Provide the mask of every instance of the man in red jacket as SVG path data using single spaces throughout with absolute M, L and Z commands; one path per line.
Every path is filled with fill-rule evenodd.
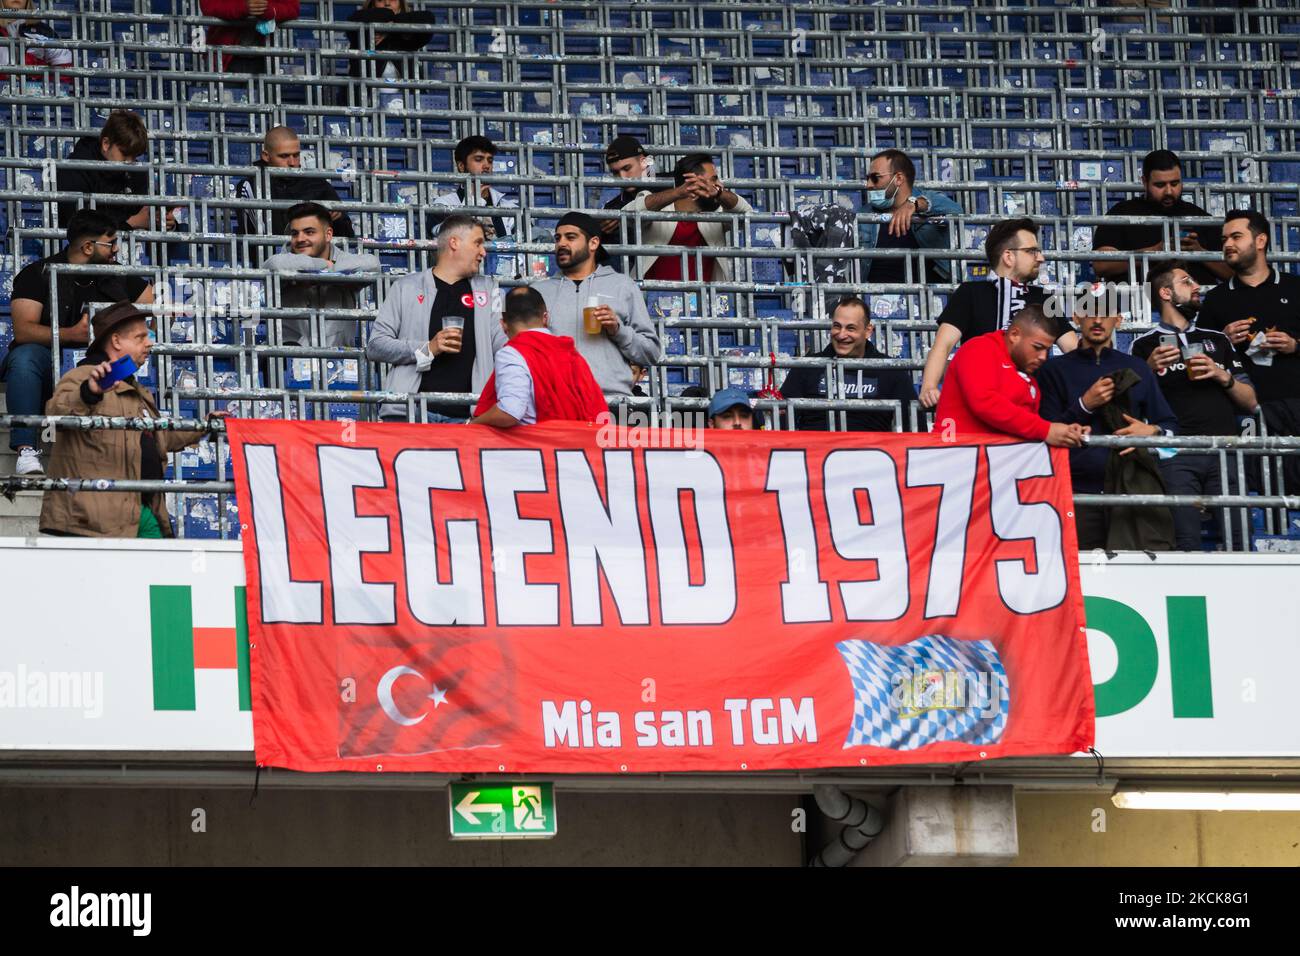
M 206 27 L 206 44 L 211 47 L 236 45 L 243 46 L 257 46 L 274 45 L 273 35 L 278 22 L 296 19 L 300 12 L 300 0 L 200 0 L 200 10 L 203 15 L 227 20 L 230 25 Z M 266 61 L 264 57 L 242 55 L 222 54 L 221 70 L 234 73 L 266 73 Z M 279 45 L 292 46 L 292 40 L 287 40 Z
M 1055 322 L 1047 318 L 1039 304 L 1025 306 L 1005 329 L 986 333 L 963 344 L 950 364 L 947 375 L 948 384 L 942 391 L 936 412 L 934 430 L 949 438 L 974 434 L 1000 434 L 1061 447 L 1080 447 L 1087 430 L 1078 424 L 1050 423 L 1038 414 L 1042 391 L 1032 376 L 1047 358 L 1058 333 Z
M 496 351 L 494 372 L 485 385 L 471 422 L 505 428 L 554 420 L 593 422 L 608 409 L 602 390 L 595 380 L 586 361 L 576 349 L 571 337 L 555 335 L 547 326 L 549 318 L 542 296 L 532 287 L 519 287 L 506 296 L 502 325 L 510 342 Z

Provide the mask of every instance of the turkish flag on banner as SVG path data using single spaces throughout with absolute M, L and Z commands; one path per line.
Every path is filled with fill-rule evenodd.
M 1094 717 L 1066 451 L 991 437 L 984 443 L 948 444 L 931 435 L 663 430 L 565 423 L 513 428 L 241 420 L 229 422 L 246 565 L 255 746 L 257 763 L 307 771 L 636 772 L 755 770 L 962 761 L 1017 755 L 1072 753 L 1092 746 Z

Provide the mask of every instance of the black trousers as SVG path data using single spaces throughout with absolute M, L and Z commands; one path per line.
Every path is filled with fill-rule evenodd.
M 1075 508 L 1078 545 L 1080 552 L 1106 549 L 1109 526 L 1109 508 L 1092 506 L 1079 506 Z
M 1239 488 L 1235 456 L 1228 457 L 1228 484 L 1225 492 L 1220 469 L 1219 455 L 1193 454 L 1181 450 L 1174 458 L 1160 461 L 1161 471 L 1169 494 L 1213 496 L 1225 494 L 1237 494 Z M 1235 547 L 1245 551 L 1249 546 L 1249 534 L 1242 526 L 1240 509 L 1210 509 L 1206 511 L 1193 507 L 1176 507 L 1173 511 L 1177 549 L 1181 551 L 1202 551 L 1202 524 L 1207 517 L 1215 518 L 1216 528 L 1222 528 L 1222 511 L 1230 510 Z
M 1269 435 L 1300 437 L 1300 399 L 1280 399 L 1260 403 Z M 1282 463 L 1286 494 L 1293 495 L 1300 493 L 1300 454 L 1291 454 L 1272 459 Z M 1278 494 L 1276 464 L 1272 470 L 1271 493 Z M 1252 484 L 1256 475 L 1252 475 Z

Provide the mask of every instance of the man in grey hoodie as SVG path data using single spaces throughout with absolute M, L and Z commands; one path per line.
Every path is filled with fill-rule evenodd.
M 494 279 L 478 274 L 486 254 L 484 230 L 472 217 L 458 213 L 446 217 L 437 234 L 436 264 L 430 269 L 401 278 L 391 286 L 379 310 L 366 351 L 368 359 L 389 364 L 384 390 L 404 393 L 433 392 L 479 393 L 494 369 L 494 354 L 507 340 L 500 321 L 502 310 L 501 293 Z M 430 421 L 465 421 L 469 416 L 469 407 L 456 404 L 428 414 Z M 383 420 L 407 420 L 407 406 L 392 402 L 379 409 Z
M 330 211 L 316 202 L 304 202 L 289 208 L 286 228 L 288 251 L 271 256 L 264 265 L 268 270 L 282 274 L 280 304 L 282 308 L 321 310 L 357 309 L 361 288 L 377 281 L 382 266 L 377 256 L 351 253 L 334 244 L 333 222 Z M 354 345 L 357 334 L 357 321 L 325 318 L 321 346 L 333 348 Z M 288 345 L 315 344 L 308 318 L 282 320 L 283 342 Z M 354 281 L 334 280 L 326 282 L 315 280 L 311 277 L 318 274 L 345 275 Z
M 563 275 L 540 280 L 532 284 L 545 300 L 552 330 L 559 335 L 572 337 L 608 400 L 631 395 L 633 377 L 631 363 L 644 367 L 658 364 L 662 346 L 651 321 L 641 292 L 634 280 L 602 263 L 607 257 L 603 249 L 600 228 L 590 216 L 579 212 L 569 212 L 559 221 L 555 233 L 556 261 Z M 584 310 L 591 309 L 591 326 L 585 325 Z

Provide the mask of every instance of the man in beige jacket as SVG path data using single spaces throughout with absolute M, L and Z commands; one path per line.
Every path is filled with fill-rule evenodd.
M 695 153 L 683 157 L 674 168 L 674 188 L 653 193 L 645 190 L 624 207 L 624 211 L 728 212 L 741 213 L 752 211 L 751 205 L 744 199 L 726 188 L 719 178 L 715 164 L 707 153 Z M 728 245 L 726 233 L 732 228 L 730 222 L 705 222 L 660 220 L 640 223 L 640 244 L 657 246 L 670 245 L 691 249 L 701 247 L 716 247 Z M 728 281 L 733 274 L 727 257 L 701 255 L 703 274 L 698 273 L 694 254 L 688 251 L 686 269 L 682 269 L 681 254 L 660 256 L 646 255 L 637 257 L 637 270 L 641 279 L 663 281 Z
M 125 300 L 98 312 L 92 321 L 93 337 L 85 359 L 60 379 L 44 411 L 51 416 L 96 416 L 161 419 L 152 394 L 131 375 L 113 383 L 113 363 L 127 356 L 137 369 L 146 363 L 153 345 L 148 324 L 151 315 Z M 167 454 L 203 440 L 204 431 L 138 431 L 126 429 L 95 429 L 82 431 L 61 430 L 54 443 L 47 474 L 51 478 L 88 479 L 163 479 Z M 39 526 L 42 533 L 65 536 L 151 538 L 172 536 L 162 493 L 49 491 L 44 496 Z M 225 412 L 214 412 L 211 417 L 224 417 Z

